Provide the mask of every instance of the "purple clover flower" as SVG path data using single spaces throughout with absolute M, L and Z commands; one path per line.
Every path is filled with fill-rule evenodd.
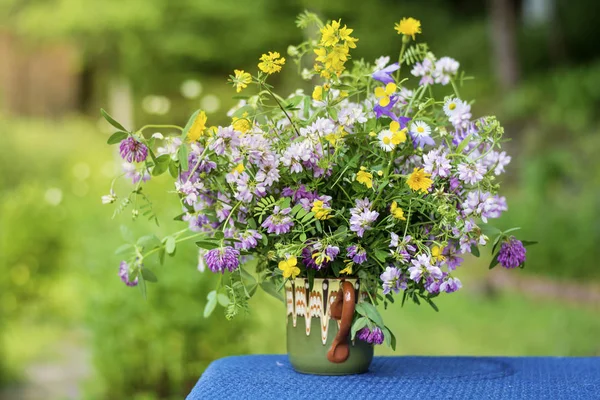
M 263 222 L 261 226 L 267 229 L 267 233 L 274 233 L 278 235 L 288 233 L 291 229 L 294 224 L 292 219 L 289 215 L 291 211 L 289 207 L 282 210 L 279 206 L 275 206 L 272 214 Z
M 500 250 L 498 256 L 498 261 L 504 268 L 511 269 L 521 266 L 525 262 L 526 258 L 526 250 L 521 241 L 520 241 L 514 237 L 510 237 L 508 240 L 503 242 Z
M 357 336 L 359 339 L 368 343 L 379 345 L 384 342 L 384 335 L 380 328 L 376 327 L 371 331 L 367 326 L 358 331 Z
M 215 273 L 224 273 L 226 269 L 231 272 L 235 271 L 239 266 L 239 262 L 240 252 L 229 245 L 224 247 L 210 250 L 203 256 L 207 265 L 210 270 Z
M 363 199 L 365 200 L 356 199 L 355 201 L 356 207 L 349 210 L 351 214 L 350 223 L 350 230 L 356 232 L 359 237 L 363 237 L 365 231 L 371 229 L 371 224 L 376 220 L 380 213 L 370 210 L 371 204 L 368 198 Z
M 130 136 L 122 141 L 121 140 L 120 147 L 120 154 L 123 159 L 130 163 L 135 162 L 142 162 L 146 160 L 148 153 L 148 148 L 142 143 Z
M 367 255 L 366 250 L 359 245 L 352 245 L 348 247 L 347 248 L 347 257 L 351 259 L 355 264 L 359 264 L 359 265 L 367 261 Z
M 462 284 L 461 281 L 457 278 L 452 278 L 450 277 L 443 281 L 438 289 L 443 292 L 450 293 L 454 292 L 462 288 Z
M 136 286 L 137 286 L 138 282 L 138 278 L 136 277 L 132 282 L 129 278 L 129 265 L 126 261 L 121 261 L 119 268 L 119 275 L 121 279 L 126 285 L 131 287 Z
M 235 242 L 234 247 L 239 250 L 249 250 L 255 248 L 258 244 L 258 240 L 262 239 L 262 235 L 257 231 L 252 229 L 249 229 L 239 235 L 240 242 Z

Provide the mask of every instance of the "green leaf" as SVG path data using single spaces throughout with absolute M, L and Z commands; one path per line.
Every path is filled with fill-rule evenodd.
M 168 169 L 170 176 L 176 179 L 179 175 L 177 164 L 174 160 L 170 160 L 172 161 L 168 164 Z
M 161 241 L 160 240 L 156 235 L 152 234 L 140 237 L 137 241 L 137 246 L 139 246 L 143 247 L 147 250 L 148 250 L 152 249 L 161 245 Z
M 469 134 L 463 139 L 459 145 L 456 150 L 456 153 L 461 153 L 468 144 L 470 141 L 473 135 L 474 134 Z
M 232 117 L 241 118 L 243 117 L 243 114 L 247 112 L 249 117 L 255 114 L 255 108 L 251 105 L 246 105 L 236 110 L 232 115 Z
M 515 228 L 511 228 L 503 232 L 503 234 L 507 235 L 505 234 L 516 231 L 521 229 L 521 227 L 513 227 Z
M 158 252 L 159 261 L 160 265 L 163 265 L 165 260 L 166 251 L 165 251 L 164 247 L 161 247 Z
M 384 332 L 384 336 L 386 341 L 386 344 L 390 347 L 395 351 L 397 342 L 396 338 L 392 331 L 386 326 L 381 330 Z M 389 336 L 389 341 L 388 339 Z
M 133 250 L 134 248 L 135 247 L 131 244 L 124 244 L 120 246 L 115 250 L 115 255 L 120 255 L 125 254 Z
M 227 307 L 230 303 L 228 296 L 222 293 L 219 293 L 217 296 L 217 300 L 220 305 L 224 307 Z
M 178 157 L 180 164 L 181 168 L 183 171 L 187 171 L 189 167 L 188 162 L 188 149 L 186 145 L 182 144 L 179 148 L 178 153 Z
M 103 109 L 101 107 L 101 111 L 100 109 L 102 115 L 105 119 L 108 122 L 114 127 L 120 130 L 121 131 L 127 131 L 127 129 L 125 128 L 119 123 Z
M 490 270 L 494 268 L 499 262 L 498 257 L 499 253 L 495 253 L 497 254 L 494 254 L 490 263 L 489 268 Z
M 208 302 L 205 306 L 203 315 L 205 317 L 203 318 L 207 318 L 211 315 L 215 308 L 217 304 L 217 296 L 216 291 L 212 290 L 208 295 L 207 298 Z
M 524 241 L 521 241 L 524 247 L 531 246 L 539 243 L 537 242 L 539 241 L 528 241 L 522 240 Z
M 130 243 L 134 243 L 135 241 L 134 237 L 132 233 L 128 227 L 124 225 L 121 225 L 120 228 L 121 235 L 124 240 Z
M 165 154 L 156 158 L 155 166 L 153 167 L 152 174 L 154 176 L 158 176 L 165 172 L 168 169 L 171 159 L 169 154 Z
M 146 268 L 142 268 L 141 273 L 144 280 L 151 282 L 158 282 L 158 280 L 156 276 L 150 269 Z
M 363 317 L 358 318 L 354 320 L 354 321 L 351 328 L 351 340 L 354 340 L 355 338 L 356 333 L 363 328 L 367 326 L 367 318 Z
M 361 302 L 356 304 L 356 312 L 368 318 L 378 326 L 382 329 L 384 326 L 383 319 L 375 307 L 375 306 L 370 303 L 366 302 Z
M 279 300 L 283 302 L 285 301 L 281 292 L 277 291 L 276 287 L 273 281 L 267 280 L 260 283 L 261 288 L 267 293 Z
M 307 236 L 304 232 L 300 234 L 299 239 L 303 244 L 307 239 Z
M 181 139 L 184 140 L 187 138 L 187 135 L 193 124 L 197 116 L 200 112 L 202 110 L 198 109 L 191 115 L 182 132 Z
M 143 296 L 146 301 L 147 299 L 147 290 L 145 281 L 143 277 L 144 276 L 139 276 L 138 283 L 138 285 Z
M 480 228 L 482 233 L 486 235 L 489 238 L 496 236 L 502 233 L 500 229 L 489 224 L 480 224 L 479 227 Z
M 375 257 L 380 261 L 383 262 L 385 262 L 389 254 L 388 252 L 376 249 L 374 252 Z
M 428 297 L 424 296 L 425 297 L 421 297 L 437 312 L 439 312 L 439 310 L 438 308 L 432 300 Z
M 111 145 L 114 144 L 120 143 L 120 142 L 128 137 L 128 133 L 123 131 L 117 131 L 110 136 L 107 141 L 107 144 Z
M 330 107 L 326 109 L 331 118 L 335 121 L 339 120 L 338 119 L 338 111 L 334 107 Z
M 220 246 L 218 243 L 207 241 L 197 241 L 196 244 L 199 247 L 207 250 L 211 250 L 217 248 L 221 247 Z
M 219 240 L 223 239 L 224 237 L 224 233 L 221 231 L 215 231 L 214 234 L 214 239 Z
M 165 247 L 167 254 L 171 255 L 175 252 L 176 248 L 176 241 L 174 237 L 173 236 L 169 236 L 164 239 Z
M 301 220 L 301 223 L 306 223 L 312 220 L 315 214 L 315 213 L 311 211 L 312 212 L 307 213 Z
M 476 257 L 480 257 L 480 252 L 477 245 L 475 244 L 471 246 L 471 253 Z

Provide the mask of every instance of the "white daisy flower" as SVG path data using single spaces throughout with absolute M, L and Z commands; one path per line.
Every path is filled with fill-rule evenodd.
M 455 97 L 449 99 L 444 103 L 443 110 L 446 115 L 446 116 L 450 117 L 454 115 L 460 108 L 462 101 Z
M 378 137 L 379 142 L 381 148 L 388 152 L 392 151 L 395 147 L 393 143 L 392 144 L 393 132 L 390 130 L 383 130 L 379 132 Z
M 416 121 L 411 124 L 410 130 L 410 134 L 413 139 L 418 146 L 422 147 L 426 144 L 430 145 L 434 145 L 435 143 L 431 137 L 430 138 L 431 132 L 431 127 L 426 123 L 422 121 Z

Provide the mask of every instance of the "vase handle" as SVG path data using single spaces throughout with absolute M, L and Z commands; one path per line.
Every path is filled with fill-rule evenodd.
M 341 321 L 339 330 L 327 354 L 327 359 L 333 363 L 342 363 L 346 361 L 349 356 L 349 347 L 348 338 L 355 310 L 355 292 L 353 284 L 347 281 L 343 281 L 335 299 L 330 308 L 331 318 Z

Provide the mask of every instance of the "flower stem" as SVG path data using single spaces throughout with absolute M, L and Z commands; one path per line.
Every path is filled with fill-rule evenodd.
M 164 125 L 148 124 L 150 125 L 145 125 L 137 131 L 140 132 L 144 131 L 143 130 L 151 128 L 162 129 L 177 129 L 183 132 L 184 128 L 181 127 L 177 125 Z
M 289 121 L 297 135 L 300 136 L 300 134 L 295 124 L 288 113 L 272 91 L 266 86 L 264 86 L 268 93 L 270 94 Z

